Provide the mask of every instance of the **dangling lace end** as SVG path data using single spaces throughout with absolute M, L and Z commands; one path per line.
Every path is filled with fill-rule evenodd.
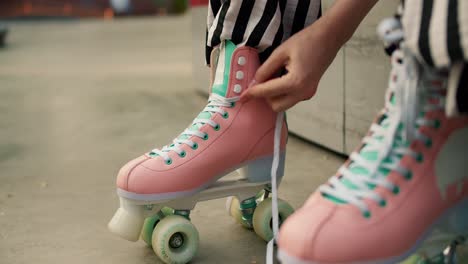
M 271 171 L 271 183 L 272 205 L 272 224 L 273 238 L 269 242 L 267 246 L 267 257 L 266 255 L 267 264 L 273 264 L 274 252 L 274 246 L 275 242 L 278 232 L 279 228 L 278 205 L 277 182 L 277 172 L 279 163 L 280 149 L 281 134 L 284 117 L 284 111 L 277 114 L 275 127 L 274 140 L 274 154 L 272 166 Z
M 267 247 L 266 263 L 269 264 L 273 264 L 274 262 L 274 247 L 276 238 L 274 237 L 273 239 L 268 242 Z

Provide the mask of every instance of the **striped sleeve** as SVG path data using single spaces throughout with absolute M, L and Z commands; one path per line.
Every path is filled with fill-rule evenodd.
M 301 30 L 315 21 L 320 14 L 321 4 L 321 0 L 222 0 L 210 0 L 207 20 L 206 51 L 207 64 L 209 62 L 209 58 L 212 48 L 218 45 L 224 40 L 231 40 L 237 45 L 245 45 L 255 48 L 259 51 L 261 60 L 265 60 L 272 52 L 272 51 L 293 34 Z
M 468 56 L 468 1 L 464 0 L 413 0 L 409 1 L 405 1 L 402 18 L 402 22 L 405 33 L 405 42 L 407 47 L 421 60 L 427 64 L 439 68 L 446 68 L 458 62 L 467 60 Z

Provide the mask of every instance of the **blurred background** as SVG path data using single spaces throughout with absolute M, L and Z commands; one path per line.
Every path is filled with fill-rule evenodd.
M 59 18 L 82 17 L 112 18 L 116 16 L 159 15 L 170 14 L 179 14 L 185 12 L 188 7 L 188 0 L 62 0 L 20 0 L 16 1 L 4 1 L 0 2 L 0 16 L 3 18 Z

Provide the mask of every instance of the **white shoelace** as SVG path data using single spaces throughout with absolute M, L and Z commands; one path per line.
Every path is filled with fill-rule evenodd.
M 376 159 L 369 160 L 354 151 L 350 156 L 350 161 L 349 165 L 343 165 L 338 172 L 338 176 L 332 176 L 328 183 L 318 187 L 321 193 L 358 207 L 364 213 L 368 213 L 368 208 L 363 199 L 368 198 L 378 203 L 382 203 L 386 201 L 379 195 L 373 191 L 374 188 L 380 186 L 390 190 L 394 190 L 396 186 L 387 180 L 385 176 L 379 171 L 379 168 L 390 169 L 396 168 L 398 164 L 398 156 L 407 152 L 406 148 L 395 143 L 396 133 L 398 133 L 402 114 L 401 107 L 389 104 L 392 94 L 400 105 L 402 94 L 402 86 L 406 70 L 402 64 L 403 58 L 403 53 L 397 49 L 392 53 L 392 71 L 390 75 L 389 86 L 386 97 L 386 108 L 385 119 L 379 124 L 373 124 L 370 129 L 370 135 L 365 137 L 363 140 L 364 147 L 361 151 L 376 153 L 377 155 Z M 378 34 L 386 46 L 395 45 L 399 46 L 400 41 L 404 38 L 401 24 L 399 20 L 393 17 L 384 19 L 379 25 L 377 29 Z M 362 168 L 366 173 L 359 173 L 351 169 L 357 167 Z M 353 189 L 348 185 L 353 185 Z M 398 80 L 391 80 L 394 78 Z M 385 163 L 382 161 L 386 159 Z
M 319 189 L 322 193 L 339 199 L 357 207 L 364 213 L 370 213 L 368 207 L 364 201 L 365 197 L 379 203 L 385 202 L 384 198 L 373 190 L 379 186 L 383 187 L 393 192 L 397 191 L 398 186 L 388 180 L 379 168 L 397 172 L 405 177 L 411 177 L 411 171 L 400 164 L 401 157 L 405 155 L 410 155 L 416 159 L 422 159 L 422 154 L 414 151 L 408 147 L 408 141 L 404 138 L 409 138 L 420 141 L 428 145 L 432 144 L 430 138 L 419 131 L 417 128 L 421 126 L 436 127 L 439 125 L 436 120 L 427 119 L 424 115 L 420 115 L 420 111 L 427 112 L 442 109 L 444 108 L 444 97 L 441 92 L 445 88 L 433 84 L 434 81 L 440 81 L 443 77 L 434 73 L 419 73 L 422 79 L 418 81 L 418 86 L 423 88 L 428 91 L 425 97 L 426 103 L 419 109 L 405 110 L 404 114 L 408 115 L 407 111 L 414 111 L 410 116 L 420 116 L 411 120 L 411 118 L 402 120 L 402 110 L 393 109 L 385 121 L 389 120 L 390 126 L 384 129 L 380 126 L 371 126 L 372 137 L 363 139 L 367 149 L 370 147 L 374 150 L 381 149 L 385 151 L 379 153 L 377 161 L 368 161 L 355 152 L 351 156 L 351 162 L 372 172 L 370 175 L 361 175 L 351 172 L 349 168 L 344 166 L 340 168 L 339 172 L 340 176 L 336 176 L 332 177 L 327 185 L 322 185 Z M 343 179 L 347 179 L 356 188 L 351 188 L 344 183 Z M 421 94 L 413 93 L 417 96 L 411 96 L 411 100 L 420 100 Z M 405 105 L 418 106 L 416 102 L 406 100 Z M 377 137 L 384 138 L 383 143 L 371 139 Z M 398 127 L 401 123 L 404 127 L 406 131 L 399 131 Z M 397 137 L 404 143 L 394 144 Z M 405 90 L 412 89 L 416 89 L 416 87 L 406 87 Z M 404 132 L 409 133 L 406 137 Z M 414 81 L 409 83 L 414 85 Z M 384 158 L 386 162 L 382 162 Z
M 319 191 L 323 194 L 336 198 L 345 202 L 356 206 L 364 213 L 368 211 L 367 205 L 364 203 L 363 198 L 369 198 L 380 204 L 384 199 L 372 190 L 377 186 L 382 186 L 392 191 L 396 186 L 381 175 L 375 174 L 381 164 L 383 159 L 389 155 L 390 151 L 397 153 L 401 153 L 405 151 L 405 147 L 393 147 L 395 135 L 398 129 L 401 114 L 396 108 L 387 113 L 386 119 L 380 124 L 373 124 L 370 129 L 371 135 L 364 138 L 363 142 L 365 145 L 366 151 L 378 153 L 376 160 L 367 160 L 356 152 L 353 152 L 350 157 L 351 162 L 349 166 L 343 165 L 339 170 L 338 176 L 332 176 L 328 183 L 319 187 Z M 350 166 L 354 166 L 363 168 L 369 173 L 364 175 L 351 171 Z M 351 183 L 356 188 L 350 188 L 349 185 L 346 185 L 344 179 Z
M 279 229 L 278 203 L 277 184 L 277 172 L 279 163 L 280 149 L 281 134 L 284 116 L 284 111 L 277 114 L 275 126 L 274 141 L 274 153 L 272 166 L 271 171 L 271 183 L 272 205 L 272 222 L 273 238 L 268 242 L 267 247 L 267 254 L 266 259 L 268 264 L 273 264 L 274 254 L 274 247 Z
M 222 107 L 232 107 L 233 103 L 237 102 L 239 99 L 239 97 L 226 98 L 216 94 L 211 94 L 209 98 L 207 106 L 203 109 L 202 113 L 211 113 L 209 118 L 195 118 L 191 125 L 181 133 L 178 137 L 173 140 L 171 145 L 165 146 L 161 149 L 154 149 L 150 152 L 162 157 L 166 162 L 170 161 L 170 158 L 168 154 L 170 151 L 174 151 L 180 156 L 185 154 L 181 147 L 182 144 L 185 144 L 189 146 L 193 149 L 197 147 L 197 144 L 193 141 L 189 139 L 192 135 L 204 139 L 209 135 L 198 130 L 204 125 L 207 124 L 214 128 L 214 129 L 219 128 L 219 124 L 212 120 L 211 117 L 212 115 L 217 113 L 223 116 L 227 117 L 227 111 L 223 110 Z

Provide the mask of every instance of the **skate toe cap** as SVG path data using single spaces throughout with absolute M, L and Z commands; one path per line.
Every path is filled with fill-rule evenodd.
M 315 201 L 310 201 L 304 206 L 289 217 L 281 227 L 278 242 L 281 251 L 282 251 L 293 257 L 307 261 L 316 261 L 316 253 L 317 249 L 316 242 L 320 235 L 323 226 L 327 224 L 327 220 L 332 216 L 335 209 L 335 205 L 328 203 L 322 204 Z
M 117 187 L 124 190 L 128 191 L 129 186 L 128 186 L 130 175 L 135 168 L 139 165 L 150 158 L 145 155 L 143 155 L 139 157 L 130 161 L 123 166 L 119 171 L 117 178 Z
M 281 227 L 278 242 L 280 250 L 289 256 L 312 263 L 371 263 L 376 260 L 387 260 L 399 255 L 410 246 L 401 238 L 412 231 L 400 233 L 391 230 L 398 230 L 402 222 L 394 221 L 395 227 L 387 222 L 383 223 L 386 218 L 367 218 L 354 206 L 346 204 L 337 204 L 325 198 L 319 193 L 315 193 L 305 204 L 302 208 L 288 218 Z M 385 237 L 385 246 L 382 246 L 382 237 Z

